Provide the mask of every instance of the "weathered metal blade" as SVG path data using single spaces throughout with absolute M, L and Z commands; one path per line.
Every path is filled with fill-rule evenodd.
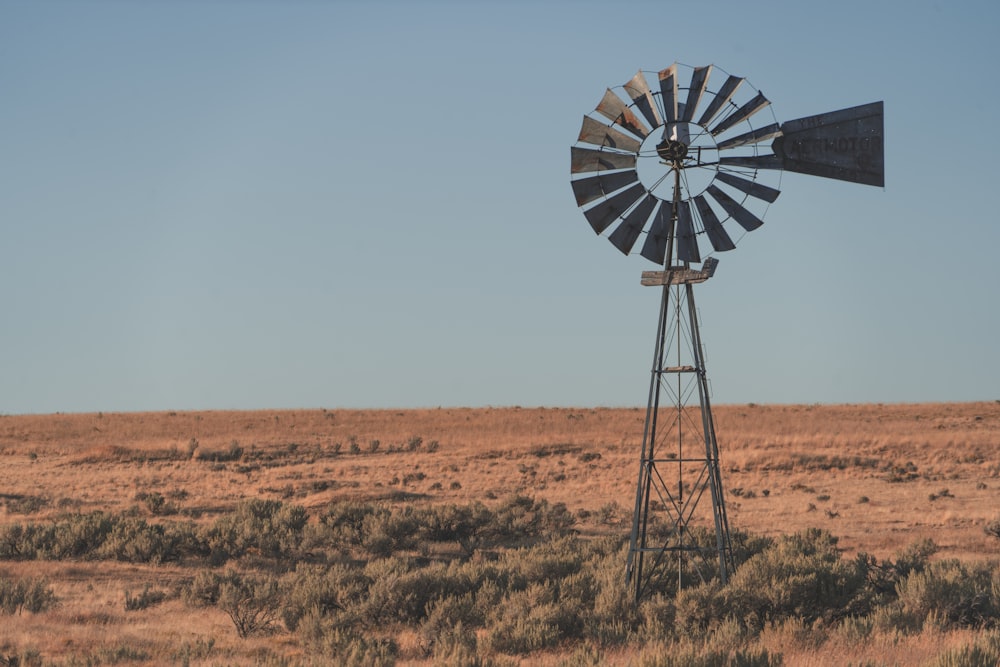
M 672 211 L 672 203 L 662 201 L 655 215 L 640 253 L 643 257 L 661 266 L 665 265 L 669 235 L 671 231 Z
M 638 173 L 634 170 L 615 172 L 570 181 L 576 198 L 577 205 L 581 207 L 600 198 L 608 195 L 623 187 L 638 181 Z
M 661 101 L 664 108 L 665 122 L 670 123 L 678 121 L 678 91 L 677 68 L 676 63 L 658 73 L 660 89 L 661 89 Z
M 883 101 L 872 103 L 794 120 L 781 124 L 782 134 L 772 144 L 773 151 L 783 160 L 785 170 L 869 185 L 884 186 L 884 154 Z
M 637 201 L 646 193 L 645 188 L 638 182 L 632 186 L 612 196 L 588 210 L 583 212 L 596 233 L 600 234 Z
M 700 195 L 694 198 L 694 202 L 697 209 L 706 233 L 713 248 L 717 251 L 726 251 L 734 249 L 735 245 L 729 236 L 704 196 Z
M 743 78 L 730 75 L 724 83 L 721 89 L 715 95 L 711 102 L 697 123 L 706 127 L 709 123 L 730 100 L 744 79 Z
M 693 72 L 691 81 L 681 120 L 690 122 L 694 114 L 707 85 L 710 74 L 712 69 L 712 65 L 701 67 L 695 67 Z
M 580 173 L 584 172 L 636 168 L 636 159 L 635 155 L 614 152 L 606 150 L 598 150 L 573 146 L 571 150 L 571 173 Z
M 720 204 L 727 214 L 737 221 L 742 227 L 748 231 L 753 231 L 762 225 L 763 221 L 758 218 L 752 213 L 712 183 L 707 189 L 707 192 Z
M 712 135 L 716 136 L 722 133 L 750 117 L 762 109 L 770 105 L 770 101 L 759 91 L 756 96 L 749 101 L 732 114 L 726 117 L 710 131 Z
M 639 137 L 644 139 L 649 134 L 649 130 L 614 92 L 608 89 L 597 107 L 596 111 Z
M 640 70 L 624 87 L 635 104 L 652 128 L 656 128 L 663 124 L 662 120 L 643 72 Z
M 676 239 L 678 244 L 677 253 L 678 260 L 690 262 L 700 262 L 701 260 L 691 214 L 690 206 L 690 202 L 681 200 L 678 204 L 678 214 Z
M 600 182 L 601 176 L 595 176 L 571 181 L 571 186 L 573 190 L 577 205 L 581 207 L 604 196 L 605 194 Z
M 647 193 L 643 200 L 630 211 L 623 221 L 608 237 L 610 242 L 624 254 L 628 255 L 649 218 L 657 201 L 655 197 Z
M 780 193 L 777 189 L 737 176 L 728 172 L 721 171 L 716 174 L 717 179 L 753 197 L 772 203 L 776 200 Z
M 612 127 L 607 126 L 585 115 L 578 141 L 600 146 L 636 153 L 640 150 L 641 142 Z
M 727 166 L 735 166 L 759 169 L 783 169 L 783 160 L 776 155 L 769 154 L 769 155 L 735 156 L 720 156 L 718 161 L 720 165 Z
M 781 134 L 781 129 L 778 123 L 773 124 L 760 128 L 752 130 L 746 133 L 721 142 L 716 147 L 721 150 L 755 144 L 765 140 L 770 139 Z

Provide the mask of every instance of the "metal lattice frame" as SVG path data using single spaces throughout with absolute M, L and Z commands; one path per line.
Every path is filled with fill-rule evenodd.
M 626 578 L 637 602 L 649 591 L 675 588 L 665 578 L 676 572 L 676 591 L 692 581 L 703 582 L 716 571 L 723 584 L 734 568 L 732 548 L 719 461 L 719 451 L 712 412 L 706 368 L 692 282 L 663 286 L 646 416 L 626 574 Z M 707 524 L 714 528 L 714 540 L 706 544 L 712 533 L 697 533 Z

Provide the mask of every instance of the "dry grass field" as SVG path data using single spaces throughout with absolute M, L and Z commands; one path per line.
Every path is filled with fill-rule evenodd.
M 335 500 L 347 499 L 424 506 L 481 501 L 488 505 L 516 493 L 567 505 L 582 535 L 623 534 L 633 501 L 644 409 L 505 408 L 394 410 L 305 410 L 0 416 L 0 527 L 98 510 L 139 514 L 153 523 L 167 516 L 206 525 L 248 499 L 271 499 L 302 506 L 313 516 Z M 731 527 L 770 537 L 819 526 L 832 532 L 847 557 L 862 551 L 884 558 L 928 537 L 940 547 L 936 557 L 973 562 L 996 559 L 1000 541 L 984 532 L 984 525 L 1000 516 L 1000 405 L 1000 401 L 959 404 L 724 406 L 714 408 Z M 134 595 L 150 584 L 168 590 L 193 576 L 184 563 L 152 564 L 66 559 L 0 561 L 0 576 L 46 578 L 60 603 L 48 612 L 0 616 L 0 654 L 29 651 L 44 664 L 254 664 L 263 655 L 303 658 L 292 637 L 281 633 L 238 639 L 229 618 L 215 608 L 192 608 L 176 596 L 141 612 L 125 612 L 126 590 Z M 963 642 L 962 633 L 930 638 L 920 635 L 885 649 L 900 664 L 918 664 L 946 644 Z M 802 648 L 775 635 L 770 646 L 783 646 L 786 664 L 832 664 Z M 410 648 L 416 638 L 399 636 L 399 664 L 429 664 Z M 837 654 L 840 660 L 871 658 L 854 648 Z M 535 655 L 527 664 L 560 658 Z M 628 656 L 605 657 L 627 665 Z

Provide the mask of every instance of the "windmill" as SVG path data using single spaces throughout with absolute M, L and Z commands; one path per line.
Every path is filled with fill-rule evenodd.
M 676 589 L 716 573 L 723 584 L 735 567 L 705 362 L 693 287 L 713 277 L 719 261 L 711 253 L 732 250 L 743 235 L 760 227 L 767 207 L 777 199 L 783 170 L 875 186 L 884 186 L 883 105 L 881 101 L 778 124 L 766 97 L 741 77 L 730 75 L 715 66 L 691 67 L 676 63 L 658 72 L 640 71 L 623 86 L 608 90 L 594 111 L 584 117 L 577 143 L 571 149 L 571 187 L 589 225 L 626 255 L 635 252 L 662 268 L 642 273 L 641 284 L 662 288 L 625 580 L 637 602 L 650 591 Z

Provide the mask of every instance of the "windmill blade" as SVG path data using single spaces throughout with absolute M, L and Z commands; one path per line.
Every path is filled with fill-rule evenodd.
M 772 144 L 772 148 L 783 162 L 785 170 L 834 179 L 884 187 L 884 154 L 883 101 L 873 103 L 789 121 L 781 125 L 782 133 Z
M 571 181 L 571 185 L 575 194 L 577 205 L 581 207 L 602 197 L 609 195 L 618 190 L 639 181 L 637 172 L 633 170 L 617 172 L 588 177 Z
M 678 118 L 678 93 L 677 66 L 674 64 L 658 73 L 659 81 L 661 92 L 661 101 L 663 105 L 666 123 L 676 122 Z
M 676 238 L 678 243 L 677 254 L 678 260 L 686 262 L 701 262 L 691 214 L 690 201 L 683 200 L 678 203 L 677 233 Z
M 768 139 L 772 138 L 781 134 L 781 128 L 777 122 L 762 128 L 755 129 L 751 131 L 724 141 L 716 146 L 720 150 L 755 144 Z
M 709 123 L 730 100 L 744 79 L 743 78 L 730 75 L 712 101 L 699 120 L 697 124 L 707 126 Z
M 645 188 L 638 182 L 632 186 L 612 196 L 583 213 L 596 233 L 600 234 L 637 201 L 645 194 Z
M 773 169 L 780 170 L 784 168 L 784 164 L 781 158 L 776 155 L 754 155 L 752 156 L 720 156 L 718 162 L 720 166 L 724 166 L 745 167 L 757 169 Z
M 724 132 L 739 123 L 749 118 L 762 109 L 770 105 L 770 101 L 759 91 L 757 95 L 733 113 L 720 122 L 716 127 L 711 130 L 711 135 L 716 136 Z
M 665 264 L 672 217 L 671 203 L 662 201 L 654 217 L 641 251 L 641 256 L 661 266 Z
M 571 181 L 571 186 L 573 190 L 577 205 L 581 207 L 606 195 L 601 183 L 601 176 L 590 177 Z
M 681 120 L 687 122 L 691 121 L 701 98 L 707 86 L 708 80 L 712 69 L 712 65 L 701 67 L 695 67 L 693 72 L 691 81 Z
M 728 172 L 721 171 L 716 174 L 716 179 L 733 187 L 745 193 L 750 196 L 772 203 L 776 200 L 780 193 L 777 189 L 746 179 L 740 177 Z
M 722 207 L 727 213 L 731 217 L 747 231 L 753 231 L 762 225 L 763 221 L 758 218 L 752 213 L 712 183 L 706 190 Z
M 644 139 L 649 134 L 649 130 L 625 104 L 618 96 L 608 89 L 597 107 L 596 111 L 639 137 Z
M 652 93 L 649 88 L 644 73 L 640 70 L 624 87 L 635 104 L 652 128 L 658 127 L 664 123 L 660 117 L 659 111 L 653 99 Z
M 640 150 L 641 142 L 612 127 L 607 126 L 585 115 L 579 136 L 578 141 L 590 144 L 636 153 Z
M 704 196 L 700 195 L 694 198 L 694 202 L 697 209 L 706 233 L 712 246 L 715 251 L 726 251 L 735 249 L 735 245 L 725 230 L 707 201 Z
M 648 192 L 641 202 L 630 211 L 623 221 L 608 237 L 610 242 L 624 254 L 628 255 L 649 218 L 657 201 L 658 200 Z
M 571 151 L 571 173 L 578 173 L 594 171 L 625 169 L 634 169 L 636 165 L 636 155 L 572 146 Z

